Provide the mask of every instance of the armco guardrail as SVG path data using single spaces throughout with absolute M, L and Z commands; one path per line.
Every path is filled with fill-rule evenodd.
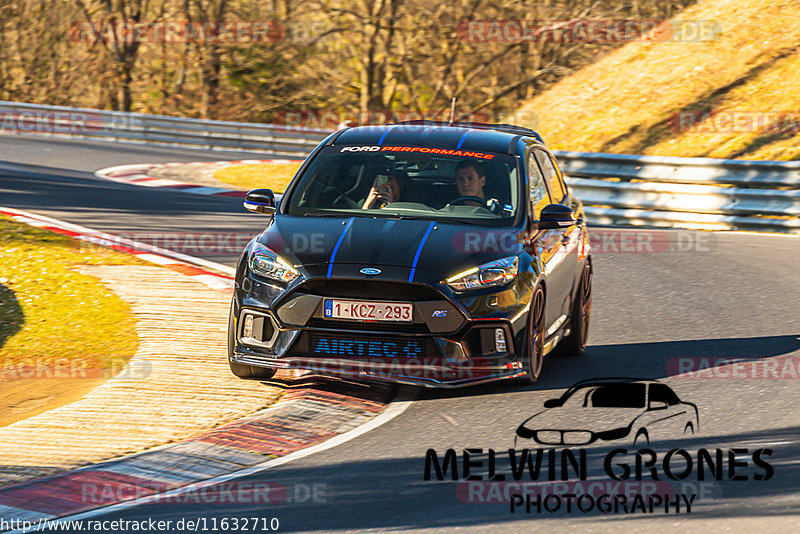
M 556 151 L 570 187 L 585 204 L 588 218 L 593 224 L 639 225 L 711 229 L 768 231 L 800 234 L 800 162 L 755 161 L 645 156 Z M 287 128 L 274 125 L 205 120 L 0 101 L 0 132 L 12 130 L 18 133 L 64 135 L 120 141 L 246 152 L 284 157 L 304 158 L 329 132 L 322 130 Z
M 793 233 L 800 233 L 800 162 L 757 161 L 625 155 L 555 151 L 570 187 L 586 206 L 587 216 L 593 224 L 647 225 L 704 229 L 743 230 Z
M 283 157 L 304 158 L 329 132 L 321 130 L 289 128 L 266 124 L 217 121 L 121 112 L 0 101 L 0 133 L 11 131 L 24 134 L 59 135 L 182 147 L 267 153 Z

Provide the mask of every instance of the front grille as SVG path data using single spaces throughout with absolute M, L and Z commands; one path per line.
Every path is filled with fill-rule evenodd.
M 399 282 L 368 280 L 317 279 L 306 282 L 294 291 L 308 293 L 325 297 L 330 297 L 398 301 L 396 300 L 411 301 L 440 300 L 444 297 L 432 288 L 422 285 Z
M 318 357 L 351 359 L 388 358 L 397 359 L 401 361 L 414 358 L 423 358 L 440 357 L 441 354 L 431 338 L 421 337 L 414 338 L 393 336 L 364 336 L 334 333 L 320 333 L 303 331 L 287 355 L 292 356 Z

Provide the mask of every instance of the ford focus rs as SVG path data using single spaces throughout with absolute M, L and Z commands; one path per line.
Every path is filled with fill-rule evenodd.
M 231 372 L 244 379 L 269 379 L 279 369 L 304 369 L 316 374 L 442 387 L 453 387 L 512 378 L 535 383 L 547 353 L 581 354 L 585 350 L 590 319 L 592 272 L 588 234 L 581 202 L 570 194 L 556 160 L 535 131 L 508 125 L 462 124 L 447 126 L 422 122 L 345 129 L 327 136 L 306 160 L 278 203 L 270 189 L 250 190 L 244 202 L 246 209 L 272 217 L 266 229 L 246 246 L 238 264 L 229 321 L 228 356 Z

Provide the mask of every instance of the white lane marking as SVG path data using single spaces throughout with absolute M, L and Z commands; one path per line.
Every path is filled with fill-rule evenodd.
M 195 483 L 163 493 L 123 502 L 68 516 L 60 517 L 54 521 L 71 521 L 88 519 L 97 516 L 126 510 L 143 505 L 171 499 L 180 495 L 185 492 L 196 492 L 200 489 L 259 473 L 306 457 L 316 453 L 328 450 L 362 435 L 390 421 L 401 414 L 414 402 L 416 395 L 412 395 L 409 389 L 403 388 L 398 395 L 397 400 L 393 401 L 384 411 L 368 422 L 352 430 L 314 446 L 291 453 L 283 457 L 272 459 L 239 471 Z M 10 531 L 10 534 L 23 534 L 23 529 Z
M 138 182 L 133 182 L 130 180 L 123 180 L 131 185 L 137 185 L 149 187 L 169 187 L 179 185 L 187 185 L 185 184 L 174 180 L 166 179 L 150 179 L 150 180 Z
M 136 255 L 140 258 L 148 262 L 163 265 L 170 265 L 181 264 L 176 260 L 159 255 L 146 253 Z
M 225 279 L 212 275 L 192 275 L 191 277 L 200 281 L 209 287 L 213 289 L 228 289 L 234 287 L 234 281 Z
M 120 165 L 107 168 L 100 170 L 95 173 L 96 177 L 100 173 L 122 172 L 130 170 L 137 170 L 143 168 L 151 168 L 159 164 L 144 164 L 140 163 L 138 164 L 132 164 Z M 108 178 L 107 174 L 104 174 L 98 177 L 104 178 Z

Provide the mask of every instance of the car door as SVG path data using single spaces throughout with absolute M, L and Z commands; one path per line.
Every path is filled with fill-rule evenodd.
M 578 248 L 580 233 L 577 224 L 566 228 L 547 230 L 539 239 L 548 251 L 545 269 L 547 277 L 548 289 L 546 309 L 547 329 L 546 333 L 548 337 L 567 321 L 571 311 L 571 305 L 578 267 Z M 566 203 L 568 193 L 549 153 L 541 147 L 534 147 L 531 153 L 531 164 L 536 164 L 549 192 L 550 202 L 555 203 Z
M 672 390 L 666 384 L 654 383 L 649 385 L 648 392 L 647 411 L 648 421 L 646 426 L 651 442 L 655 440 L 663 440 L 678 439 L 683 436 L 686 422 L 686 408 L 681 404 Z
M 559 288 L 558 277 L 552 274 L 558 259 L 561 243 L 560 231 L 539 231 L 534 228 L 525 243 L 526 251 L 530 254 L 539 257 L 545 274 L 547 291 L 545 306 L 545 330 L 561 315 L 558 293 L 563 290 Z M 537 222 L 541 217 L 541 212 L 543 208 L 552 202 L 543 173 L 536 160 L 533 149 L 531 149 L 526 158 L 526 164 L 528 179 L 528 190 L 529 194 L 528 205 L 529 219 Z M 546 330 L 546 337 L 550 337 Z

